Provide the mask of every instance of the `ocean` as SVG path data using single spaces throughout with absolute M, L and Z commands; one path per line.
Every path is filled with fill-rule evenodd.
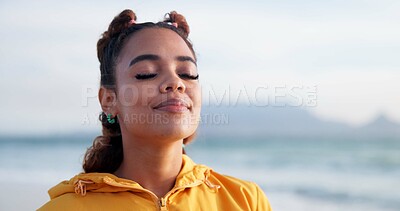
M 309 211 L 360 210 L 367 211 L 372 210 L 389 211 L 400 210 L 400 140 L 395 138 L 349 137 L 245 137 L 228 138 L 199 136 L 194 143 L 186 147 L 187 153 L 196 163 L 206 164 L 218 172 L 247 180 L 256 182 L 263 189 L 275 211 L 289 211 L 300 210 Z M 32 210 L 36 209 L 49 200 L 46 190 L 62 181 L 69 179 L 82 170 L 81 165 L 82 159 L 87 147 L 91 145 L 92 137 L 66 137 L 58 136 L 42 138 L 0 138 L 0 184 L 3 189 L 0 199 L 0 210 Z

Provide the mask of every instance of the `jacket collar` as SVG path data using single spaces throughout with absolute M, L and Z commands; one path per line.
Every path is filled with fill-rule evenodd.
M 127 191 L 136 192 L 147 191 L 136 182 L 131 180 L 121 178 L 109 173 L 82 173 L 77 175 L 68 181 L 64 181 L 49 190 L 49 194 L 52 199 L 64 194 L 74 192 L 78 194 L 84 195 L 88 192 L 122 192 Z M 207 166 L 195 164 L 187 155 L 183 155 L 182 169 L 177 176 L 175 184 L 173 189 L 181 189 L 193 187 L 205 183 L 211 188 L 218 188 L 218 186 L 214 185 L 207 180 L 210 175 L 212 170 Z

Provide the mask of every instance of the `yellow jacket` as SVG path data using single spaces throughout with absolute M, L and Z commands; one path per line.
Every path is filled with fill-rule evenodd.
M 142 187 L 137 183 L 131 180 L 119 178 L 112 174 L 106 173 L 82 173 L 74 177 L 68 181 L 64 181 L 49 190 L 51 200 L 40 208 L 39 211 L 52 210 L 119 210 L 183 210 L 187 211 L 194 210 L 203 210 L 207 211 L 222 210 L 234 211 L 235 210 L 255 210 L 270 211 L 271 208 L 267 198 L 259 187 L 254 183 L 241 180 L 213 172 L 210 168 L 203 165 L 197 165 L 187 156 L 183 154 L 183 166 L 176 179 L 175 186 L 164 197 L 160 198 L 150 191 Z

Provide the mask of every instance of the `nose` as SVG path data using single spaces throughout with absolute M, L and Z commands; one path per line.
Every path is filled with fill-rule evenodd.
M 178 77 L 180 76 L 175 75 L 173 76 L 169 76 L 167 80 L 162 83 L 160 87 L 160 92 L 165 93 L 171 91 L 173 92 L 178 91 L 184 93 L 186 89 L 186 87 L 181 78 Z

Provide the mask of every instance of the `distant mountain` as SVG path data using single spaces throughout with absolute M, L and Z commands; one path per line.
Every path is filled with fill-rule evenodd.
M 359 132 L 364 134 L 385 135 L 393 135 L 400 136 L 400 124 L 394 122 L 389 119 L 383 114 L 377 116 L 373 121 L 359 128 L 358 129 Z
M 361 136 L 366 135 L 386 135 L 390 136 L 395 135 L 400 137 L 400 126 L 390 121 L 386 118 L 382 116 L 378 118 L 374 121 L 362 128 L 355 128 L 343 123 L 330 121 L 324 121 L 311 114 L 310 112 L 302 108 L 289 106 L 283 107 L 274 106 L 262 107 L 239 105 L 232 106 L 203 106 L 202 111 L 202 120 L 199 131 L 199 135 L 234 136 L 242 135 L 263 136 L 297 136 L 302 135 L 306 136 L 353 135 Z

